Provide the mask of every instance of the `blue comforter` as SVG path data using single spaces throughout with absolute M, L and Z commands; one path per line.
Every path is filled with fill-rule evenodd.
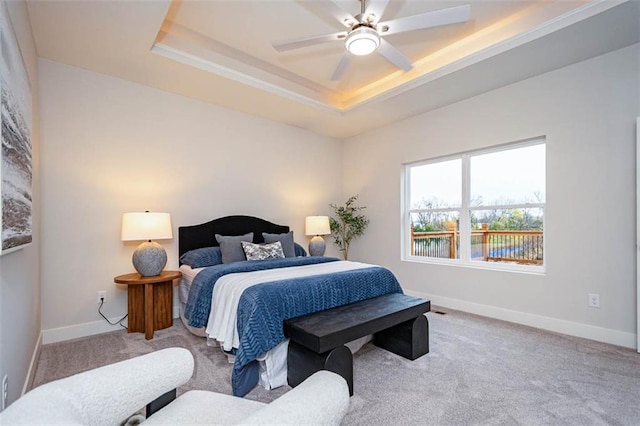
M 232 273 L 249 272 L 277 268 L 298 266 L 338 261 L 340 259 L 328 257 L 294 257 L 289 258 L 247 262 L 239 262 L 217 265 L 208 267 L 196 275 L 191 286 L 185 310 L 185 316 L 190 326 L 198 328 L 206 326 L 210 314 L 213 289 L 217 280 L 223 276 Z
M 232 379 L 233 393 L 237 396 L 244 396 L 258 383 L 259 373 L 259 366 L 256 358 L 274 347 L 284 340 L 283 320 L 391 293 L 403 293 L 396 278 L 387 268 L 378 267 L 370 268 L 276 281 L 252 286 L 244 291 L 239 301 L 237 324 L 240 342 L 233 369 Z M 206 324 L 211 306 L 211 293 L 217 279 L 226 273 L 245 272 L 280 267 L 286 267 L 335 261 L 339 259 L 319 257 L 290 258 L 271 261 L 249 262 L 240 262 L 236 264 L 220 265 L 228 268 L 210 267 L 198 274 L 192 285 L 185 313 L 190 325 L 200 327 Z

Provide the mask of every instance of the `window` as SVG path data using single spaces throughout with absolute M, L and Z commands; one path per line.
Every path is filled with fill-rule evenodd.
M 545 140 L 538 140 L 461 154 L 445 158 L 405 165 L 405 192 L 404 255 L 405 259 L 521 270 L 541 270 L 544 262 L 545 157 Z

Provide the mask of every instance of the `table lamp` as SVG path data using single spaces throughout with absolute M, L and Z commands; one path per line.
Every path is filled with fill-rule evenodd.
M 167 257 L 165 249 L 153 240 L 168 239 L 172 239 L 172 229 L 170 215 L 169 213 L 148 212 L 136 212 L 124 213 L 122 219 L 122 224 L 121 241 L 134 241 L 147 240 L 139 245 L 133 253 L 132 262 L 137 272 L 143 277 L 159 275 L 167 263 Z
M 309 243 L 309 254 L 312 256 L 324 256 L 326 246 L 322 235 L 327 235 L 331 233 L 329 220 L 329 216 L 308 216 L 305 220 L 305 234 L 308 236 L 314 236 Z

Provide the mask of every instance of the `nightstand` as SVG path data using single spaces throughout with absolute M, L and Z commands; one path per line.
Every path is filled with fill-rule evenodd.
M 173 280 L 181 278 L 182 274 L 178 271 L 170 271 L 164 270 L 158 276 L 143 277 L 138 273 L 132 273 L 118 276 L 113 279 L 115 283 L 128 285 L 128 332 L 144 332 L 147 340 L 153 339 L 154 331 L 170 327 L 173 323 Z

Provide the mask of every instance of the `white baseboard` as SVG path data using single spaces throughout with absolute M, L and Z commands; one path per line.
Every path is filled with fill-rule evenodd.
M 43 344 L 54 343 L 73 339 L 123 329 L 119 324 L 111 325 L 103 320 L 96 321 L 45 330 L 43 330 Z M 109 318 L 111 322 L 117 321 L 121 318 Z
M 433 305 L 449 308 L 533 327 L 569 335 L 593 340 L 629 348 L 636 349 L 636 334 L 564 320 L 491 306 L 446 297 L 431 295 L 407 289 L 406 293 L 418 297 L 429 299 Z
M 516 323 L 533 327 L 629 348 L 636 349 L 637 338 L 635 334 L 581 323 L 537 315 L 440 296 L 430 295 L 412 290 L 406 290 L 407 294 L 428 299 L 435 305 Z M 46 330 L 42 330 L 42 335 L 39 341 L 37 351 L 41 344 L 53 343 L 103 333 L 120 329 L 119 325 L 111 326 L 103 320 Z M 179 306 L 175 305 L 173 309 L 173 319 L 179 318 Z M 111 323 L 120 318 L 110 318 Z
M 21 396 L 28 392 L 32 387 L 35 375 L 35 372 L 38 360 L 39 360 L 40 352 L 43 340 L 43 335 L 44 334 L 40 333 L 35 346 L 31 359 L 23 387 L 22 391 Z
M 42 331 L 42 344 L 46 344 L 59 342 L 108 332 L 122 329 L 121 325 L 110 325 L 104 320 L 98 320 L 100 321 L 95 321 L 63 327 L 55 328 Z M 179 306 L 173 306 L 173 318 L 175 319 L 179 318 Z M 121 317 L 117 317 L 113 318 L 109 318 L 109 321 L 114 322 L 118 321 Z

